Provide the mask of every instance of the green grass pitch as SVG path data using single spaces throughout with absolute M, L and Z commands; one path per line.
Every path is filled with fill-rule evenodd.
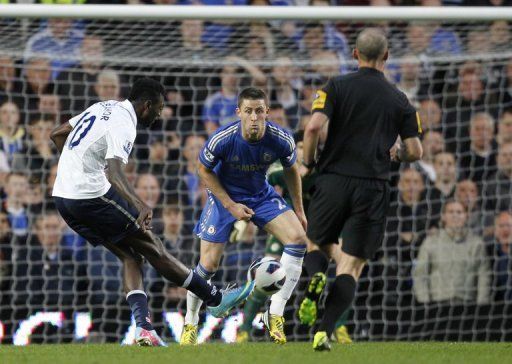
M 471 363 L 500 364 L 512 362 L 512 343 L 388 343 L 359 343 L 348 345 L 333 344 L 332 352 L 313 352 L 310 343 L 289 343 L 283 346 L 267 343 L 254 343 L 241 345 L 215 344 L 206 344 L 193 347 L 183 347 L 173 344 L 167 348 L 122 347 L 118 345 L 100 344 L 31 345 L 26 347 L 0 346 L 0 363 L 10 364 L 27 363 L 33 364 L 52 363 L 104 363 L 113 364 L 122 363 L 155 364 L 159 363 L 172 364 L 196 363 L 203 364 L 243 364 L 247 363 L 280 364 L 327 364 L 331 363 L 344 364 L 385 364 L 414 363 L 443 364 L 456 363 L 473 364 Z

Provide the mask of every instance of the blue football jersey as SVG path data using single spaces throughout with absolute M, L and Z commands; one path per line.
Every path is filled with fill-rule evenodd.
M 246 141 L 242 135 L 241 121 L 236 121 L 217 130 L 207 141 L 199 157 L 201 163 L 215 173 L 231 198 L 237 202 L 247 202 L 259 198 L 262 194 L 266 194 L 272 187 L 267 183 L 266 171 L 273 162 L 279 159 L 284 167 L 290 167 L 296 162 L 296 147 L 292 136 L 286 131 L 272 122 L 266 121 L 265 133 L 262 139 L 253 143 Z

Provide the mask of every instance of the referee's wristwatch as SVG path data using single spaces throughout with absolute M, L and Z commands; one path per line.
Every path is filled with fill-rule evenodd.
M 307 163 L 303 160 L 301 161 L 302 165 L 308 169 L 311 169 L 316 166 L 316 162 L 314 160 L 312 161 L 313 162 Z

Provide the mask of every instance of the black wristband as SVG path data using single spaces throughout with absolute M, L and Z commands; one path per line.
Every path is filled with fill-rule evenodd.
M 316 163 L 315 161 L 310 162 L 309 164 L 305 163 L 304 159 L 303 161 L 302 159 L 302 165 L 309 169 L 310 169 L 314 167 L 315 167 Z

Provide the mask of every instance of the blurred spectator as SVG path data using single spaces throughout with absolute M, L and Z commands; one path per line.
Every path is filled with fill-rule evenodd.
M 496 302 L 500 303 L 504 301 L 512 301 L 512 215 L 510 212 L 501 212 L 495 217 L 494 224 L 494 238 L 488 245 L 488 255 L 491 261 L 492 275 L 492 299 Z
M 26 142 L 24 150 L 20 153 L 18 153 L 16 158 L 13 161 L 13 170 L 24 170 L 32 176 L 34 176 L 39 180 L 45 179 L 47 171 L 48 171 L 51 165 L 57 161 L 57 157 L 56 150 L 53 143 L 49 143 L 51 132 L 55 125 L 54 121 L 46 118 L 39 117 L 33 120 L 32 120 L 28 129 L 29 133 L 29 137 Z
M 414 55 L 418 57 L 427 55 L 429 52 L 429 47 L 431 40 L 431 36 L 432 32 L 424 23 L 416 22 L 410 22 L 407 27 L 406 32 L 406 42 L 405 49 L 409 49 L 413 56 Z
M 300 92 L 293 86 L 294 70 L 294 66 L 291 59 L 285 56 L 277 58 L 272 69 L 271 89 L 270 96 L 271 103 L 279 103 L 285 109 L 287 113 L 295 107 L 296 107 L 299 101 L 299 96 Z
M 340 75 L 340 60 L 337 55 L 334 51 L 325 50 L 323 51 L 319 51 L 314 54 L 311 59 L 311 64 L 313 73 L 318 75 L 326 80 L 333 77 Z
M 420 90 L 420 64 L 419 60 L 416 56 L 412 55 L 408 55 L 401 59 L 400 70 L 400 80 L 397 86 L 401 91 L 405 93 L 410 102 L 413 103 L 418 100 L 418 94 Z M 422 119 L 425 126 L 425 119 Z M 434 102 L 434 101 L 428 100 Z
M 194 60 L 200 60 L 206 57 L 213 57 L 218 54 L 216 50 L 211 49 L 208 45 L 203 43 L 202 38 L 204 30 L 204 21 L 197 19 L 186 19 L 181 22 L 179 27 L 181 39 L 180 38 L 181 43 L 179 48 L 177 48 L 177 56 L 187 58 Z
M 163 208 L 163 221 L 164 225 L 163 236 L 163 240 L 166 247 L 170 252 L 187 266 L 192 266 L 195 262 L 197 252 L 194 247 L 194 239 L 191 231 L 186 230 L 184 222 L 185 217 L 181 208 L 176 205 L 168 205 Z
M 467 35 L 467 39 L 466 52 L 470 54 L 488 54 L 491 50 L 491 44 L 489 41 L 489 31 L 487 26 L 481 26 L 470 29 Z
M 27 213 L 30 218 L 34 216 L 39 215 L 47 210 L 45 208 L 43 187 L 40 179 L 32 178 L 29 182 L 28 192 L 25 200 Z M 30 224 L 32 224 L 32 219 L 30 219 Z
M 25 129 L 20 125 L 20 113 L 18 107 L 14 102 L 7 101 L 0 105 L 0 150 L 4 152 L 10 163 L 17 154 L 22 152 L 25 135 Z
M 61 245 L 63 222 L 56 212 L 49 212 L 38 217 L 35 226 L 35 234 L 31 236 L 31 244 L 18 250 L 15 265 L 14 296 L 14 302 L 19 306 L 21 311 L 25 311 L 26 303 L 30 302 L 31 314 L 40 311 L 62 311 L 67 319 L 57 333 L 54 327 L 47 326 L 42 339 L 47 342 L 56 342 L 60 340 L 71 341 L 73 332 L 73 326 L 72 321 L 74 309 L 83 305 L 87 294 L 87 278 L 85 265 L 78 263 L 74 258 L 73 251 Z
M 487 113 L 477 113 L 470 120 L 470 150 L 461 154 L 458 165 L 459 171 L 459 178 L 470 179 L 474 181 L 479 185 L 496 171 L 496 161 L 495 146 L 493 145 L 495 124 L 492 116 Z
M 449 150 L 459 155 L 470 147 L 469 126 L 469 121 L 475 113 L 482 112 L 489 112 L 494 118 L 496 111 L 496 103 L 494 94 L 486 95 L 485 90 L 486 85 L 484 84 L 483 77 L 482 68 L 480 64 L 472 61 L 468 61 L 461 66 L 459 70 L 458 84 L 456 90 L 449 90 L 447 94 L 445 119 L 445 136 Z
M 31 296 L 31 304 L 40 305 L 49 309 L 62 309 L 62 306 L 54 307 L 60 304 L 70 305 L 79 299 L 84 300 L 84 288 L 85 268 L 74 261 L 73 252 L 61 246 L 61 242 L 64 224 L 60 217 L 56 212 L 49 211 L 37 218 L 33 235 L 31 235 L 31 244 L 27 246 L 25 261 L 18 256 L 17 274 L 30 277 L 30 284 L 24 287 Z
M 83 36 L 82 32 L 73 27 L 73 20 L 68 19 L 51 18 L 47 20 L 47 26 L 37 33 L 31 36 L 27 42 L 23 57 L 25 62 L 34 57 L 48 57 L 52 59 L 51 66 L 52 70 L 51 75 L 52 80 L 56 79 L 58 75 L 63 69 L 74 66 L 78 63 L 80 46 Z
M 160 183 L 155 175 L 149 173 L 145 173 L 138 176 L 135 182 L 135 190 L 137 194 L 141 199 L 145 203 L 151 208 L 153 209 L 153 227 L 152 231 L 156 234 L 161 234 L 163 227 L 161 211 L 161 192 Z
M 203 122 L 208 135 L 210 135 L 218 128 L 236 120 L 237 96 L 239 68 L 233 65 L 225 65 L 222 70 L 220 75 L 221 79 L 221 90 L 208 97 L 205 101 L 203 109 Z
M 3 210 L 7 212 L 14 236 L 25 236 L 29 231 L 28 217 L 26 212 L 25 203 L 28 191 L 28 179 L 25 174 L 17 172 L 12 172 L 7 176 L 4 190 L 6 195 L 3 204 Z
M 70 117 L 61 113 L 61 104 L 60 99 L 58 95 L 50 94 L 44 94 L 40 96 L 38 104 L 38 112 L 44 117 L 55 121 L 56 124 L 60 124 L 67 121 Z M 36 117 L 33 115 L 32 119 Z
M 490 221 L 482 211 L 480 204 L 479 191 L 477 184 L 468 178 L 457 183 L 454 197 L 456 201 L 460 202 L 464 207 L 468 216 L 467 221 L 467 227 L 476 235 L 486 237 L 490 234 L 492 234 L 492 221 Z
M 413 274 L 414 278 L 414 292 L 417 300 L 422 303 L 441 302 L 449 301 L 451 303 L 467 303 L 474 302 L 478 304 L 485 304 L 489 302 L 490 284 L 490 270 L 488 262 L 485 256 L 485 249 L 484 242 L 479 236 L 475 235 L 466 228 L 467 214 L 462 204 L 455 201 L 447 201 L 443 207 L 442 216 L 442 228 L 434 235 L 427 237 L 420 248 L 419 254 Z
M 494 68 L 496 69 L 497 77 L 496 84 L 493 86 L 498 89 L 499 96 L 500 108 L 506 110 L 512 108 L 512 60 L 507 61 L 509 62 Z
M 511 39 L 509 28 L 509 24 L 504 20 L 496 20 L 490 25 L 489 32 L 489 38 L 491 46 L 491 50 L 497 52 L 502 51 L 506 51 L 510 49 L 510 37 Z
M 439 221 L 442 206 L 446 200 L 453 198 L 457 179 L 457 173 L 455 157 L 452 153 L 444 152 L 435 154 L 433 164 L 436 175 L 436 179 L 434 184 L 429 186 L 426 191 L 426 198 L 428 202 L 431 221 L 431 226 L 437 226 Z
M 184 143 L 183 150 L 184 164 L 180 172 L 180 187 L 178 188 L 179 192 L 184 194 L 183 199 L 182 200 L 185 206 L 199 207 L 201 195 L 204 193 L 204 189 L 203 189 L 196 171 L 197 171 L 199 160 L 199 154 L 206 141 L 204 137 L 197 135 L 195 136 L 191 135 L 186 138 Z
M 499 120 L 498 125 L 498 131 L 496 136 L 496 140 L 498 145 L 510 143 L 512 142 L 512 109 L 508 109 L 503 112 Z
M 491 214 L 512 209 L 512 143 L 507 143 L 499 145 L 497 157 L 497 171 L 486 180 L 484 184 L 483 194 L 484 206 L 485 210 Z
M 2 293 L 0 297 L 0 320 L 7 323 L 8 321 L 12 320 L 11 313 L 11 290 L 13 267 L 13 248 L 20 244 L 13 240 L 13 235 L 10 226 L 8 217 L 6 213 L 0 210 L 0 289 Z
M 62 110 L 65 114 L 76 115 L 86 109 L 86 105 L 88 105 L 90 100 L 97 99 L 97 95 L 94 86 L 96 83 L 97 77 L 103 66 L 103 42 L 101 38 L 89 35 L 84 37 L 80 51 L 80 63 L 73 68 L 63 70 L 59 75 L 55 83 L 57 88 L 57 92 L 61 98 L 62 102 Z
M 267 119 L 273 122 L 274 122 L 283 128 L 292 131 L 292 129 L 290 125 L 284 108 L 281 104 L 275 103 L 276 104 L 271 104 L 269 111 L 268 117 Z
M 443 26 L 439 24 L 430 24 L 432 33 L 429 48 L 429 53 L 435 55 L 456 55 L 462 53 L 462 45 L 459 38 L 457 32 L 448 26 Z
M 427 206 L 422 197 L 425 189 L 423 180 L 419 172 L 411 168 L 401 171 L 398 187 L 399 194 L 397 199 L 391 202 L 388 214 L 388 221 L 386 226 L 387 238 L 384 245 L 384 253 L 387 264 L 386 268 L 387 286 L 387 290 L 391 292 L 398 291 L 405 293 L 411 291 L 412 283 L 411 269 L 419 248 L 425 236 L 427 224 L 428 210 Z
M 58 164 L 56 163 L 49 168 L 49 171 L 44 185 L 45 185 L 46 189 L 45 194 L 47 199 L 54 199 L 50 196 L 52 196 L 52 192 L 56 177 L 57 174 Z
M 10 56 L 6 55 L 0 55 L 0 104 L 2 104 L 6 101 L 15 101 L 15 99 L 19 98 L 19 93 L 21 92 L 21 88 L 17 76 L 14 59 Z
M 237 28 L 229 42 L 230 44 L 230 54 L 244 57 L 252 62 L 256 62 L 275 58 L 276 49 L 275 48 L 274 31 L 268 23 L 257 21 L 252 21 Z
M 25 63 L 25 72 L 23 82 L 23 103 L 22 110 L 25 115 L 26 122 L 31 119 L 31 114 L 37 113 L 39 108 L 39 99 L 41 95 L 53 94 L 54 88 L 51 78 L 51 74 L 50 61 L 46 58 L 30 58 Z
M 427 99 L 420 101 L 418 111 L 424 130 L 442 131 L 442 127 L 441 123 L 442 119 L 442 111 L 440 107 L 438 102 L 432 99 Z
M 441 133 L 436 131 L 428 130 L 423 134 L 422 144 L 423 150 L 423 158 L 412 165 L 423 175 L 425 181 L 431 184 L 435 183 L 436 179 L 436 171 L 434 167 L 434 159 L 437 154 L 445 151 L 445 143 Z
M 121 94 L 120 96 L 121 89 L 120 78 L 117 72 L 110 70 L 103 70 L 97 75 L 97 79 L 94 88 L 97 98 L 96 100 L 90 100 L 89 106 L 97 102 L 103 101 L 116 100 L 121 100 Z
M 319 51 L 328 50 L 336 52 L 340 59 L 347 59 L 350 55 L 350 49 L 347 41 L 344 35 L 336 30 L 336 28 L 331 23 L 315 22 L 309 22 L 304 25 L 298 43 L 299 49 L 305 58 L 311 58 Z

